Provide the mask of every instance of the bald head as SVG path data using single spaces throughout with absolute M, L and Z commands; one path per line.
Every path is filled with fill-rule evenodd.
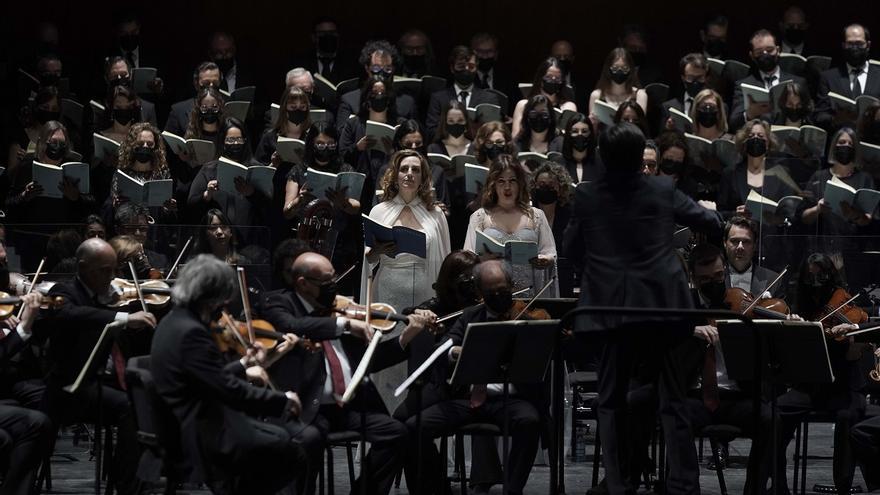
M 116 254 L 111 245 L 101 238 L 90 238 L 80 244 L 75 253 L 77 264 L 77 274 L 81 281 L 95 294 L 105 294 L 109 289 L 110 282 L 113 278 L 117 262 Z
M 290 270 L 293 289 L 302 297 L 307 301 L 314 306 L 320 306 L 318 300 L 322 285 L 326 285 L 334 281 L 335 273 L 332 263 L 325 257 L 319 254 L 311 252 L 307 252 L 296 257 Z
M 503 289 L 512 290 L 512 273 L 508 263 L 498 260 L 490 260 L 482 262 L 475 266 L 473 273 L 478 288 L 481 294 L 494 293 Z

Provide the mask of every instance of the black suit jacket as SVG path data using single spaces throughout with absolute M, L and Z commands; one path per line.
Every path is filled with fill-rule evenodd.
M 443 108 L 451 100 L 457 100 L 458 96 L 453 85 L 443 90 L 435 92 L 431 95 L 426 120 L 426 129 L 428 136 L 425 137 L 430 141 L 438 126 L 441 113 Z M 495 94 L 479 88 L 475 84 L 472 88 L 469 103 L 470 108 L 480 104 L 485 103 L 500 105 L 498 98 Z M 502 109 L 503 114 L 507 114 L 507 109 Z
M 337 327 L 335 316 L 325 317 L 309 316 L 295 292 L 288 289 L 269 292 L 264 303 L 263 317 L 282 333 L 290 332 L 314 341 L 325 341 L 339 339 L 349 362 L 353 375 L 367 347 L 361 339 L 348 334 L 341 334 Z M 299 419 L 307 425 L 314 420 L 319 408 L 327 375 L 325 367 L 325 356 L 322 350 L 310 351 L 297 347 L 274 364 L 270 371 L 277 386 L 295 391 L 299 394 L 303 408 Z M 397 337 L 382 341 L 374 353 L 368 372 L 372 373 L 406 360 L 408 352 L 399 345 Z M 360 386 L 351 407 L 357 410 L 387 412 L 384 403 L 372 383 L 366 380 Z
M 74 382 L 97 342 L 104 327 L 115 320 L 117 310 L 103 307 L 97 304 L 78 277 L 72 280 L 59 283 L 53 286 L 49 293 L 50 296 L 59 296 L 63 298 L 63 304 L 56 310 L 50 310 L 35 323 L 35 333 L 47 335 L 51 340 L 52 344 L 49 349 L 49 357 L 51 364 L 48 379 L 50 386 L 63 387 Z M 93 366 L 95 370 L 104 365 L 109 352 L 110 346 L 108 342 L 95 358 Z M 95 373 L 89 373 L 90 378 Z
M 767 268 L 753 264 L 752 267 L 752 274 L 749 292 L 757 298 L 765 291 L 767 287 L 780 274 Z M 785 291 L 786 282 L 784 278 L 775 284 L 770 291 L 774 298 L 785 298 L 786 289 Z M 729 268 L 725 273 L 725 286 L 731 287 Z
M 189 98 L 172 105 L 164 130 L 168 131 L 177 135 L 183 137 L 188 126 L 190 117 L 194 107 L 194 98 Z
M 746 78 L 736 81 L 734 89 L 733 98 L 732 109 L 729 116 L 729 128 L 730 132 L 734 133 L 744 125 L 746 120 L 744 114 L 746 108 L 741 86 L 743 83 L 761 87 L 765 87 L 765 82 L 753 73 Z M 806 80 L 799 76 L 782 71 L 780 71 L 780 76 L 779 83 L 785 82 L 790 80 L 802 84 L 806 87 Z M 772 114 L 766 114 L 759 117 L 769 122 L 772 118 Z M 771 107 L 776 105 L 776 102 L 771 102 Z
M 24 347 L 25 343 L 15 329 L 12 329 L 6 337 L 0 340 L 0 367 L 5 366 L 8 360 L 15 355 Z
M 580 304 L 654 308 L 691 308 L 693 303 L 684 268 L 674 249 L 672 237 L 677 225 L 687 226 L 720 238 L 722 223 L 720 215 L 700 206 L 676 188 L 671 178 L 654 176 L 632 176 L 626 184 L 611 183 L 607 174 L 597 182 L 580 184 L 576 189 L 570 222 L 565 232 L 562 254 L 583 268 Z M 612 329 L 623 323 L 653 319 L 644 317 L 588 316 L 579 320 L 577 329 L 582 331 Z
M 204 324 L 188 309 L 176 307 L 158 324 L 153 340 L 151 351 L 151 371 L 158 393 L 171 408 L 180 423 L 182 446 L 186 457 L 211 478 L 210 466 L 218 462 L 217 457 L 232 457 L 241 443 L 253 435 L 243 413 L 261 416 L 281 416 L 285 413 L 288 401 L 284 393 L 251 385 L 243 379 L 244 369 L 239 360 L 227 364 Z
M 323 77 L 336 84 L 344 80 L 357 77 L 357 67 L 350 62 L 353 58 L 342 53 L 338 53 L 332 65 L 332 68 L 328 74 Z M 293 67 L 303 67 L 313 74 L 318 73 L 318 60 L 316 51 L 313 49 L 294 57 Z
M 822 72 L 820 76 L 815 107 L 815 117 L 817 125 L 827 129 L 832 125 L 833 113 L 828 93 L 833 92 L 849 98 L 855 97 L 852 93 L 847 64 L 842 65 Z M 865 87 L 861 89 L 863 94 L 880 98 L 880 67 L 874 64 L 868 64 L 868 72 Z
M 350 115 L 358 113 L 360 108 L 360 89 L 344 93 L 340 100 L 336 118 L 336 123 L 337 129 L 341 131 L 345 124 L 349 119 Z M 415 101 L 410 95 L 404 94 L 396 94 L 396 110 L 398 118 L 419 120 L 419 112 Z
M 745 204 L 746 200 L 751 189 L 748 183 L 746 163 L 742 162 L 733 168 L 727 168 L 722 171 L 719 187 L 717 206 L 718 211 L 726 218 L 732 217 L 735 213 L 737 206 Z M 758 192 L 763 196 L 774 201 L 778 200 L 785 196 L 796 194 L 791 188 L 775 176 L 765 174 L 763 186 Z

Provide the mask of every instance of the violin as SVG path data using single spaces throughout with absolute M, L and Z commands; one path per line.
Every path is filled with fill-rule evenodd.
M 725 292 L 724 303 L 730 310 L 744 315 L 750 318 L 758 318 L 784 320 L 791 314 L 790 308 L 785 301 L 779 298 L 763 298 L 755 300 L 754 296 L 745 290 L 735 287 L 730 287 Z
M 249 346 L 247 342 L 248 334 L 247 324 L 233 319 L 224 311 L 220 319 L 211 325 L 212 335 L 222 353 L 234 353 L 240 356 L 244 356 Z M 267 349 L 273 349 L 277 343 L 285 340 L 285 335 L 277 331 L 267 320 L 255 319 L 252 322 L 255 341 Z M 308 339 L 300 338 L 296 344 L 311 352 L 316 352 L 319 346 Z
M 512 306 L 508 314 L 511 316 L 521 315 L 526 316 L 533 320 L 547 320 L 552 319 L 550 315 L 545 309 L 539 308 L 530 309 L 526 307 L 530 301 L 519 299 L 514 301 Z
M 837 325 L 844 324 L 857 324 L 862 323 L 868 320 L 868 314 L 856 305 L 851 304 L 859 295 L 851 296 L 844 288 L 836 288 L 827 302 L 817 316 L 820 323 L 822 323 L 824 328 L 829 329 Z M 839 341 L 846 337 L 838 337 Z
M 372 303 L 370 306 L 369 322 L 374 329 L 383 332 L 387 332 L 394 328 L 397 322 L 408 323 L 409 321 L 408 317 L 403 315 L 397 314 L 396 310 L 390 305 L 386 303 Z M 367 321 L 367 312 L 365 306 L 354 302 L 353 300 L 337 294 L 332 310 L 351 319 Z
M 22 303 L 23 299 L 21 296 L 12 296 L 5 292 L 0 291 L 0 320 L 4 320 L 13 314 L 14 307 Z M 64 302 L 64 298 L 60 296 L 55 296 L 41 295 L 40 305 L 41 309 L 58 309 Z
M 146 304 L 153 307 L 160 308 L 166 306 L 170 300 L 171 294 L 171 289 L 169 284 L 163 280 L 155 279 L 151 279 L 140 282 L 140 290 Z M 120 278 L 116 278 L 111 281 L 111 286 L 118 296 L 117 300 L 109 307 L 122 307 L 127 305 L 131 302 L 139 300 L 138 290 L 134 282 Z

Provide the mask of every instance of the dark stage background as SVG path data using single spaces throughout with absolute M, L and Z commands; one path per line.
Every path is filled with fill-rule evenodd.
M 649 57 L 661 65 L 667 81 L 677 81 L 677 60 L 683 53 L 700 49 L 698 30 L 708 14 L 721 13 L 730 17 L 729 49 L 731 57 L 745 61 L 748 35 L 760 26 L 776 30 L 782 12 L 790 3 L 744 0 L 733 2 L 658 1 L 652 2 L 612 1 L 509 2 L 448 0 L 439 2 L 412 1 L 358 2 L 228 1 L 184 0 L 138 3 L 142 20 L 141 45 L 152 57 L 158 50 L 165 60 L 159 68 L 168 88 L 182 97 L 189 96 L 192 67 L 207 57 L 207 39 L 212 30 L 225 29 L 237 37 L 240 63 L 255 66 L 260 99 L 275 101 L 283 88 L 283 77 L 293 56 L 310 46 L 309 36 L 312 18 L 324 14 L 338 18 L 344 50 L 354 58 L 365 39 L 385 38 L 395 43 L 403 29 L 417 26 L 428 33 L 441 68 L 451 45 L 467 42 L 472 34 L 483 29 L 501 36 L 500 67 L 523 81 L 529 81 L 540 59 L 548 53 L 552 40 L 565 37 L 574 43 L 576 56 L 574 76 L 582 83 L 592 88 L 607 52 L 616 45 L 616 36 L 625 23 L 643 23 L 650 34 Z M 33 37 L 33 27 L 42 19 L 54 20 L 61 30 L 62 57 L 68 64 L 64 72 L 76 78 L 85 71 L 93 79 L 112 40 L 111 19 L 121 2 L 13 0 L 7 1 L 0 22 L 5 69 L 14 66 L 15 53 L 27 48 Z M 801 1 L 811 24 L 806 43 L 810 54 L 838 55 L 842 28 L 848 22 L 862 21 L 869 29 L 877 28 L 878 2 Z

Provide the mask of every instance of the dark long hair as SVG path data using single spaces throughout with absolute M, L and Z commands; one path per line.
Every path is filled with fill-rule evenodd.
M 457 279 L 463 274 L 469 274 L 479 262 L 479 258 L 475 253 L 465 250 L 455 250 L 446 257 L 441 265 L 437 279 L 433 286 L 439 304 L 445 307 L 450 306 L 457 301 L 458 290 Z M 454 309 L 450 307 L 447 309 Z
M 232 117 L 227 117 L 221 124 L 219 135 L 219 142 L 221 147 L 225 146 L 225 141 L 228 131 L 232 129 L 238 129 L 241 133 L 244 140 L 244 148 L 240 163 L 243 165 L 248 166 L 252 159 L 252 151 L 248 137 L 247 131 L 244 125 L 239 119 Z M 222 147 L 219 155 L 223 154 Z
M 623 59 L 630 70 L 628 79 L 623 83 L 630 92 L 633 87 L 641 87 L 634 62 L 632 57 L 626 49 L 619 47 L 611 50 L 605 60 L 600 75 L 596 88 L 599 89 L 603 97 L 611 88 L 613 83 L 609 72 L 612 65 L 619 59 Z M 634 92 L 632 96 L 636 96 Z
M 831 258 L 823 253 L 813 253 L 805 258 L 800 268 L 797 284 L 797 312 L 808 319 L 815 317 L 828 301 L 834 289 L 846 287 L 840 272 Z M 822 287 L 814 287 L 813 281 L 816 277 L 824 279 Z M 815 265 L 820 271 L 815 275 L 811 274 L 810 265 Z
M 310 167 L 315 165 L 315 154 L 314 145 L 316 140 L 320 135 L 324 135 L 330 137 L 336 142 L 338 152 L 339 136 L 337 128 L 333 125 L 328 124 L 325 120 L 313 124 L 306 133 L 305 138 L 305 148 L 303 161 L 306 167 Z M 338 169 L 341 164 L 341 155 L 337 152 L 334 159 L 323 168 L 328 168 L 332 170 Z
M 369 116 L 369 99 L 373 86 L 378 83 L 382 83 L 385 89 L 385 94 L 388 99 L 388 106 L 386 111 L 387 123 L 393 126 L 397 119 L 396 99 L 392 85 L 389 81 L 382 77 L 377 75 L 372 75 L 367 78 L 360 91 L 360 107 L 358 111 L 358 117 L 365 122 Z
M 589 144 L 587 150 L 587 159 L 593 156 L 595 151 L 597 138 L 592 122 L 585 114 L 578 112 L 568 122 L 564 130 L 564 134 L 562 146 L 562 154 L 566 161 L 574 161 L 573 155 L 574 151 L 572 143 L 572 131 L 575 124 L 583 123 L 588 126 L 590 134 Z
M 532 86 L 528 98 L 530 99 L 534 96 L 542 94 L 543 86 L 543 79 L 547 71 L 552 67 L 558 68 L 564 77 L 565 72 L 561 67 L 557 58 L 553 57 L 548 57 L 541 62 L 537 68 L 533 77 Z M 560 89 L 556 94 L 556 106 L 559 106 L 568 101 L 567 94 L 567 86 L 563 83 Z
M 636 122 L 634 123 L 643 133 L 647 137 L 649 136 L 647 119 L 644 111 L 634 98 L 631 98 L 621 103 L 616 112 L 614 118 L 614 123 L 620 123 L 623 117 L 623 113 L 628 109 L 632 109 L 636 114 Z
M 541 104 L 546 105 L 550 120 L 550 124 L 547 130 L 546 141 L 548 143 L 552 141 L 555 136 L 556 128 L 556 117 L 553 105 L 549 98 L 541 94 L 536 94 L 528 99 L 523 111 L 520 124 L 521 126 L 519 135 L 515 138 L 522 151 L 528 151 L 532 138 L 532 132 L 529 122 L 528 114 Z
M 464 136 L 469 140 L 473 140 L 471 129 L 472 123 L 466 108 L 458 99 L 450 99 L 442 108 L 437 128 L 435 133 L 434 142 L 440 143 L 448 137 L 447 124 L 447 117 L 449 112 L 453 110 L 460 110 L 464 116 L 465 122 L 465 132 Z

